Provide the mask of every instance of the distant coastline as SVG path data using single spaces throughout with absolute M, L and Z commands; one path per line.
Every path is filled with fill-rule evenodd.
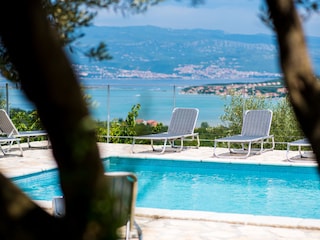
M 251 83 L 243 83 L 221 84 L 209 84 L 196 86 L 192 86 L 181 89 L 180 94 L 209 94 L 225 96 L 235 94 L 250 96 L 252 95 L 256 96 L 271 97 L 276 98 L 285 97 L 288 92 L 286 87 L 282 84 L 281 80 L 274 80 L 270 81 Z

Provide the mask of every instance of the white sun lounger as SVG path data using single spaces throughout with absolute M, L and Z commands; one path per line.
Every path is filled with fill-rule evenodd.
M 193 137 L 192 138 L 197 137 L 197 147 L 201 146 L 200 145 L 199 134 L 194 132 L 199 112 L 198 108 L 174 108 L 168 128 L 168 131 L 163 133 L 152 134 L 140 136 L 133 137 L 132 150 L 133 151 L 134 146 L 137 139 L 150 140 L 152 149 L 155 151 L 157 150 L 154 147 L 153 142 L 157 140 L 164 141 L 161 153 L 164 153 L 166 149 L 167 143 L 170 142 L 171 147 L 175 147 L 173 146 L 174 140 L 180 139 L 180 148 L 177 150 L 180 151 L 183 149 L 183 142 L 185 138 Z
M 23 150 L 20 144 L 20 140 L 19 138 L 11 137 L 0 137 L 0 148 L 1 152 L 5 155 L 9 155 L 9 152 L 11 148 L 12 143 L 15 142 L 19 145 L 18 146 L 20 152 L 20 156 L 23 156 Z M 10 144 L 8 148 L 6 149 L 5 149 L 1 146 L 4 144 L 8 144 L 8 143 Z M 10 155 L 12 155 L 11 153 Z
M 1 134 L 7 136 L 5 137 L 17 139 L 26 138 L 27 140 L 28 145 L 29 149 L 31 147 L 30 142 L 30 138 L 35 137 L 43 136 L 47 136 L 47 132 L 43 130 L 27 131 L 25 131 L 19 132 L 8 115 L 4 109 L 0 109 L 0 132 Z M 11 143 L 12 144 L 14 141 L 11 142 Z
M 252 145 L 254 143 L 260 144 L 260 149 L 254 153 L 258 154 L 262 153 L 268 150 L 273 150 L 275 145 L 274 140 L 274 136 L 269 134 L 271 126 L 272 118 L 272 110 L 247 110 L 244 115 L 242 129 L 241 134 L 222 138 L 216 139 L 214 141 L 214 157 L 224 157 L 220 154 L 219 156 L 216 152 L 217 144 L 219 142 L 226 142 L 228 145 L 228 149 L 230 153 L 234 153 L 239 154 L 238 157 L 245 158 L 249 156 L 253 152 Z M 231 143 L 241 144 L 241 148 L 237 149 L 231 149 Z M 265 143 L 269 143 L 270 138 L 272 143 L 271 148 L 266 149 L 264 146 Z M 232 156 L 228 155 L 227 157 L 234 157 L 234 155 Z
M 305 159 L 309 158 L 314 159 L 315 159 L 314 153 L 312 151 L 304 152 L 303 154 L 302 150 L 303 146 L 305 148 L 311 148 L 311 145 L 307 138 L 302 138 L 304 139 L 295 140 L 297 141 L 290 142 L 287 144 L 287 148 L 286 157 L 288 161 L 294 161 L 294 159 L 290 157 L 291 146 L 292 147 L 298 147 L 299 155 L 300 159 L 306 158 Z
M 112 211 L 111 215 L 115 221 L 119 222 L 119 227 L 125 226 L 125 239 L 131 239 L 131 232 L 135 229 L 137 233 L 139 240 L 142 240 L 143 235 L 140 226 L 136 223 L 135 218 L 135 212 L 138 182 L 136 175 L 130 172 L 106 172 L 105 175 L 110 196 L 112 207 Z M 61 196 L 52 198 L 52 205 L 53 215 L 56 217 L 64 217 L 66 213 L 64 198 Z M 111 203 L 106 202 L 106 206 Z

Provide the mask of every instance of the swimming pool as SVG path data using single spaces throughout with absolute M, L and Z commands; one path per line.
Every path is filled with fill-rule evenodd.
M 196 210 L 216 212 L 291 217 L 320 219 L 320 182 L 316 167 L 301 167 L 231 163 L 202 162 L 150 159 L 112 157 L 104 160 L 105 169 L 109 171 L 132 171 L 138 176 L 138 188 L 137 207 L 170 209 L 189 210 Z M 38 174 L 12 179 L 19 186 L 31 197 L 36 200 L 51 200 L 53 196 L 62 195 L 57 180 L 57 171 L 48 171 Z

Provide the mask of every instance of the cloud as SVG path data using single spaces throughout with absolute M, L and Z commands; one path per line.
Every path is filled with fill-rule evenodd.
M 222 30 L 229 33 L 236 33 L 247 34 L 264 33 L 271 34 L 271 30 L 264 25 L 258 17 L 260 1 L 254 0 L 234 0 L 229 2 L 224 0 L 216 0 L 214 1 L 207 1 L 206 4 L 195 7 L 190 7 L 190 1 L 176 2 L 165 1 L 166 4 L 160 4 L 149 9 L 146 13 L 134 15 L 123 16 L 122 14 L 104 10 L 99 12 L 94 24 L 102 26 L 135 26 L 150 25 L 168 28 L 187 29 L 193 28 L 212 29 Z M 316 26 L 316 23 L 319 22 L 319 18 L 317 19 L 313 19 L 306 24 L 307 34 L 320 36 L 320 32 Z

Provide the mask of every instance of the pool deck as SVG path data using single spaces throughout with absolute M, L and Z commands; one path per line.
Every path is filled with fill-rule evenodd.
M 320 220 L 279 217 L 272 217 L 237 214 L 231 214 L 190 211 L 164 210 L 158 209 L 136 208 L 136 220 L 142 229 L 144 239 L 171 240 L 210 240 L 216 239 L 219 240 L 245 240 L 268 239 L 278 240 L 289 239 L 293 240 L 298 239 L 306 239 L 311 240 L 316 239 L 320 239 Z M 224 162 L 236 162 L 256 164 L 271 164 L 299 166 L 307 166 L 316 165 L 315 162 L 308 160 L 299 160 L 292 162 L 286 161 L 286 151 L 280 151 L 276 150 L 266 152 L 260 155 L 253 155 L 245 159 L 236 159 L 227 155 L 227 150 L 222 148 L 217 149 L 217 153 L 224 155 L 225 158 L 219 158 L 213 157 L 213 147 L 201 147 L 198 149 L 190 147 L 180 152 L 168 151 L 163 154 L 151 151 L 150 145 L 136 145 L 134 149 L 136 153 L 131 153 L 131 144 L 116 144 L 98 143 L 101 157 L 104 158 L 110 156 L 120 156 L 150 158 L 173 159 Z M 0 171 L 8 177 L 12 177 L 51 169 L 56 167 L 53 157 L 51 149 L 37 149 L 39 148 L 27 149 L 24 144 L 24 157 L 14 156 L 0 156 Z M 51 207 L 51 202 L 40 201 L 39 204 L 49 211 Z M 46 146 L 46 143 L 40 142 L 36 142 L 37 145 Z M 282 204 L 290 204 L 290 198 L 289 200 Z M 298 152 L 292 152 L 292 155 L 298 155 Z

